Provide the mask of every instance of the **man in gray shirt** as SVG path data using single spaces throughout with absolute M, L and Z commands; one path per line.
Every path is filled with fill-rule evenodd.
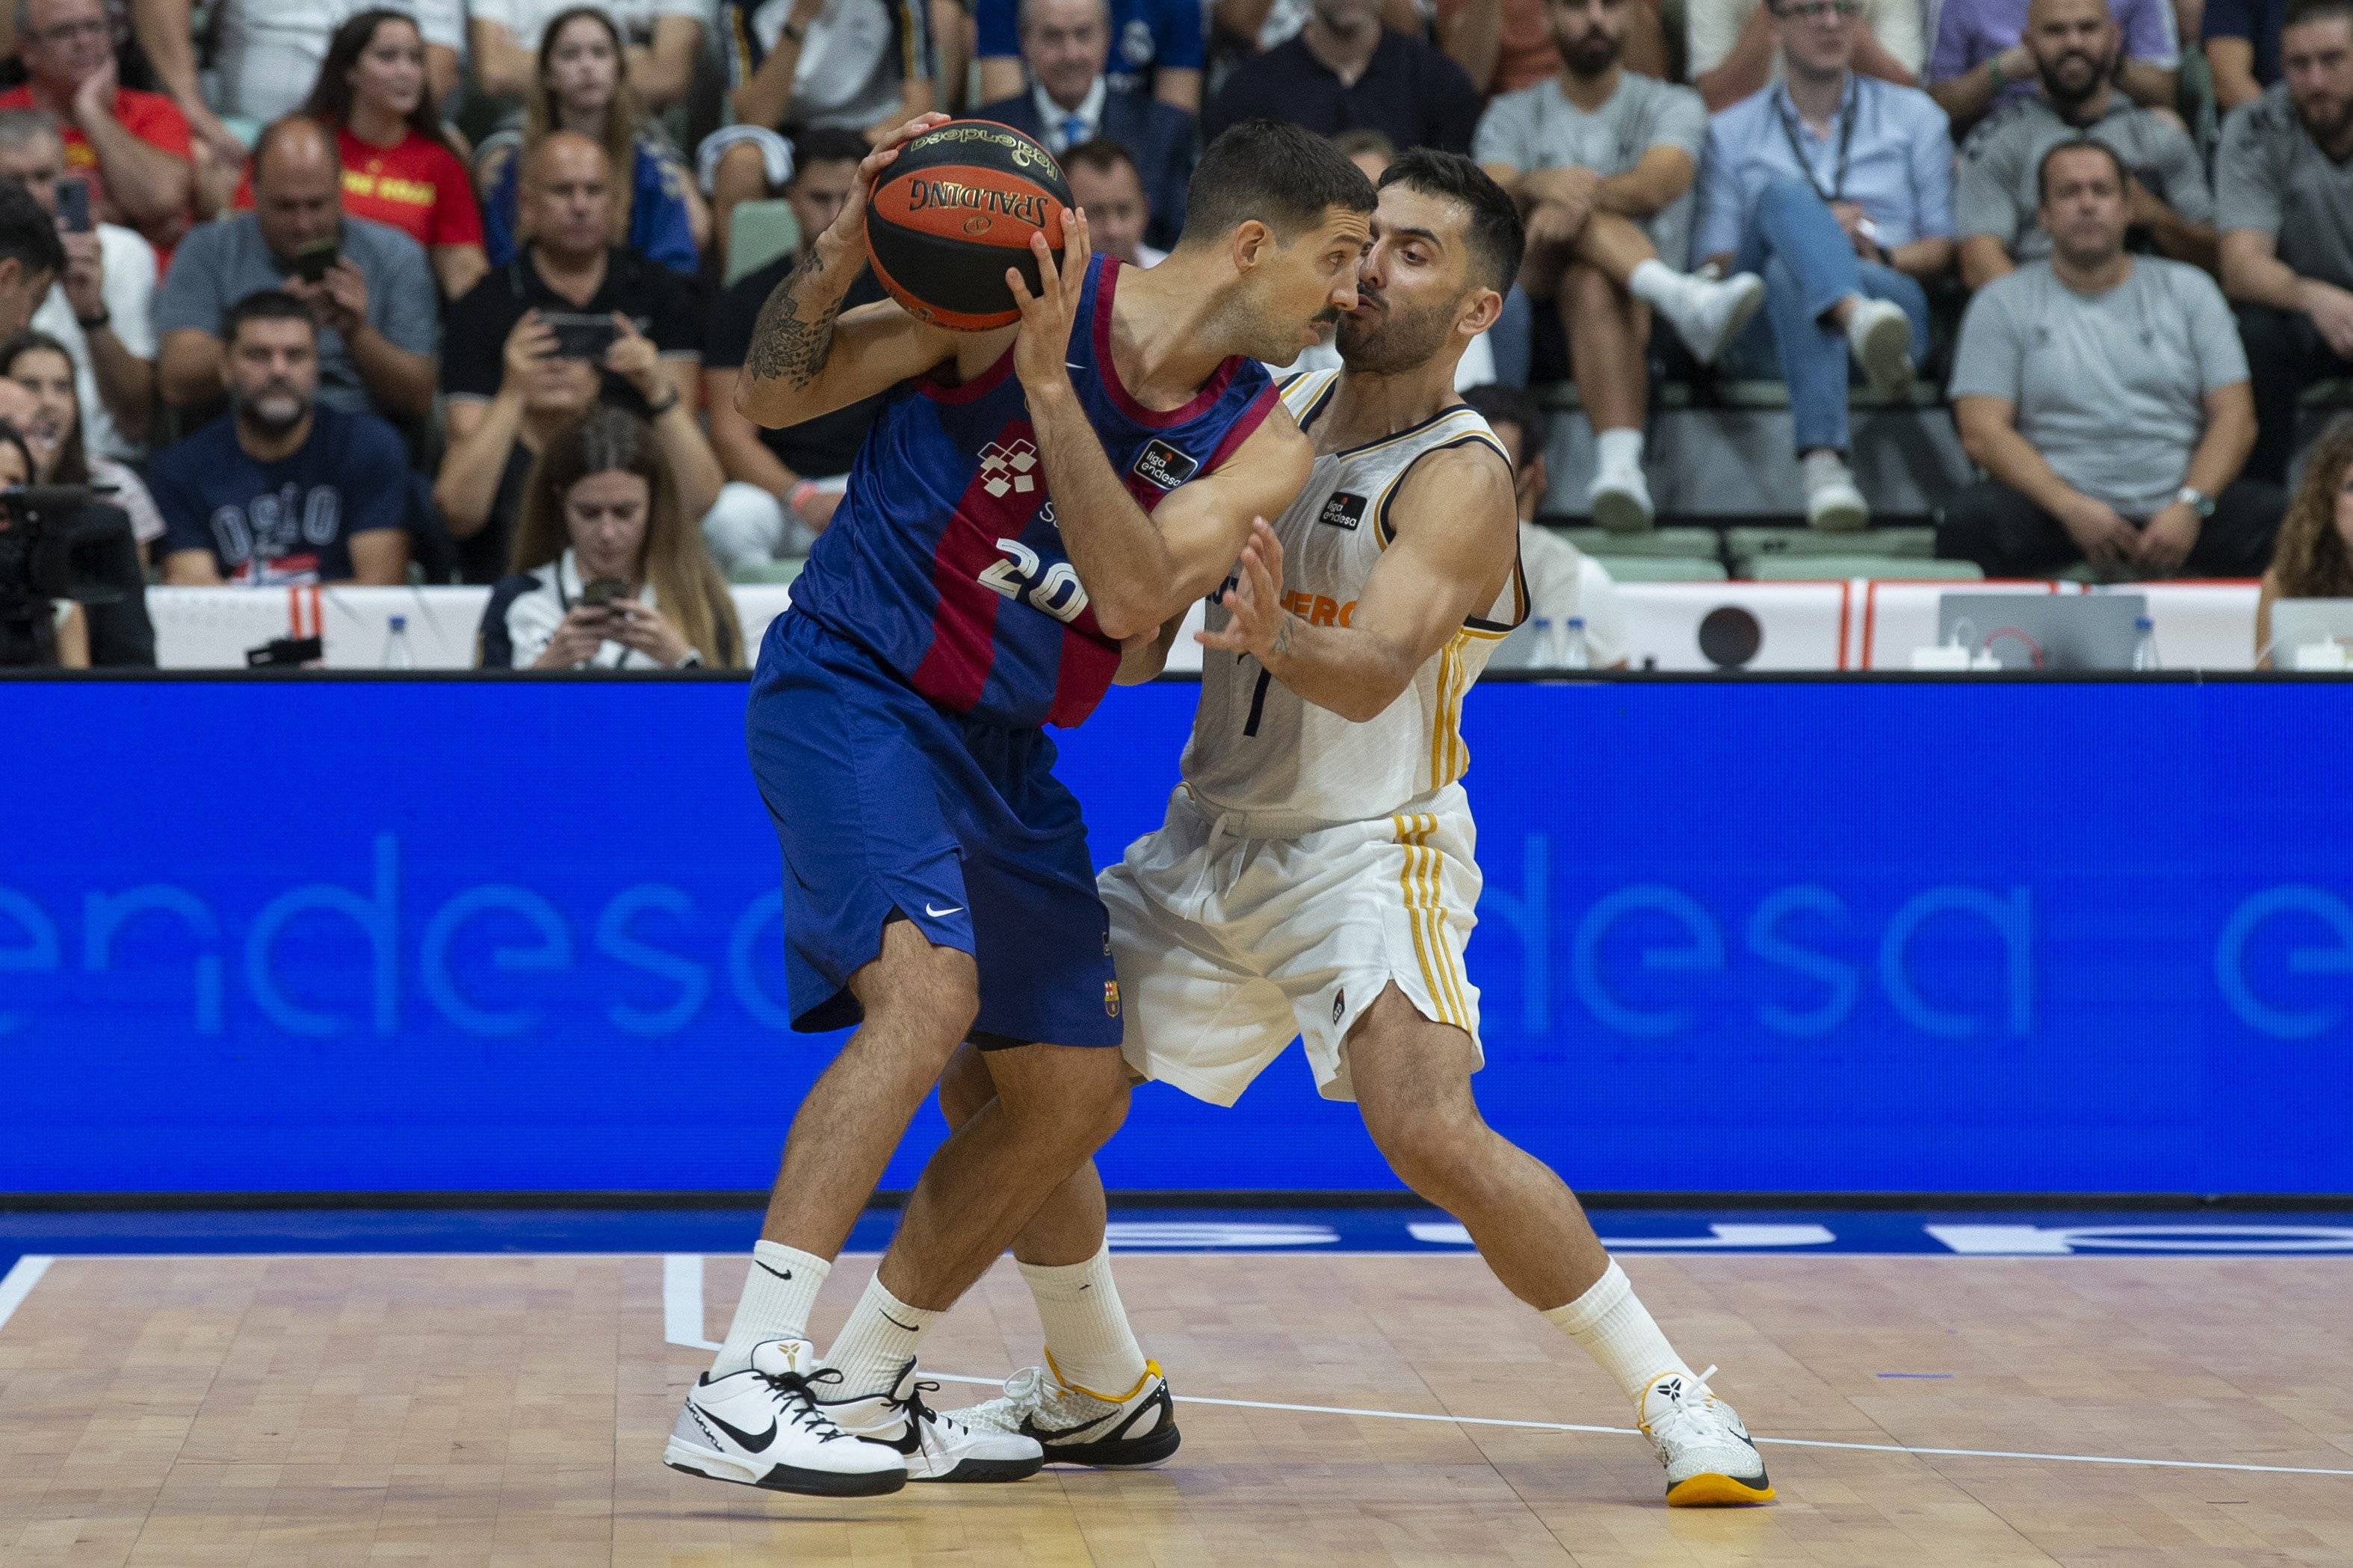
M 2216 162 L 2221 281 L 2235 304 L 2251 368 L 2259 436 L 2247 468 L 2251 477 L 2284 483 L 2293 452 L 2297 398 L 2311 380 L 2353 374 L 2353 0 L 2296 0 L 2279 35 L 2283 81 L 2228 116 Z
M 154 324 L 160 346 L 158 384 L 166 403 L 199 416 L 221 402 L 224 318 L 235 304 L 260 289 L 280 289 L 307 301 L 319 320 L 319 402 L 345 412 L 374 412 L 397 425 L 412 425 L 429 415 L 434 396 L 438 306 L 437 285 L 421 247 L 390 226 L 343 216 L 335 139 L 313 120 L 288 116 L 267 128 L 256 145 L 253 167 L 254 211 L 198 226 L 179 244 L 153 301 Z M 332 262 L 314 282 L 301 275 L 305 256 Z
M 2031 0 L 2023 45 L 2034 58 L 2041 91 L 2005 105 L 1974 131 L 1960 150 L 1955 196 L 1961 278 L 1972 290 L 1981 289 L 2021 263 L 2050 255 L 2051 240 L 2036 220 L 2040 198 L 2035 176 L 2043 154 L 2054 144 L 2086 136 L 2113 147 L 2134 177 L 2128 194 L 2131 224 L 2145 232 L 2157 253 L 2211 270 L 2216 259 L 2212 198 L 2198 148 L 2178 121 L 2133 102 L 2112 84 L 2122 38 L 2105 0 Z
M 1707 363 L 1763 301 L 1763 282 L 1748 273 L 1719 283 L 1686 275 L 1693 185 L 1708 122 L 1697 93 L 1624 70 L 1620 63 L 1632 0 L 1549 0 L 1548 16 L 1566 69 L 1549 79 L 1495 99 L 1479 121 L 1472 155 L 1518 202 L 1527 221 L 1527 249 L 1520 283 L 1539 307 L 1540 332 L 1556 309 L 1579 395 L 1597 435 L 1598 464 L 1588 503 L 1597 523 L 1623 531 L 1650 527 L 1653 512 L 1641 462 L 1648 386 L 1649 306 L 1660 310 L 1700 362 Z
M 1978 294 L 1964 320 L 1949 390 L 1963 447 L 1989 478 L 1957 495 L 1937 522 L 1937 554 L 1977 563 L 1991 578 L 2037 574 L 2084 559 L 2110 576 L 2255 576 L 2264 569 L 2285 502 L 2276 486 L 2235 480 L 2254 436 L 2245 362 L 2226 302 L 2209 276 L 2183 263 L 2126 252 L 2129 174 L 2112 146 L 2084 138 L 2046 152 L 2039 166 L 2040 221 L 2053 240 L 2050 259 L 2022 266 Z

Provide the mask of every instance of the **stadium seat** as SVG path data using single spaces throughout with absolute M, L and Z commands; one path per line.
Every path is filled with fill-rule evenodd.
M 1923 527 L 1891 527 L 1868 530 L 1855 533 L 1831 533 L 1808 528 L 1737 526 L 1725 530 L 1725 552 L 1735 560 L 1805 556 L 1883 557 L 1906 561 L 1930 558 L 1934 552 L 1934 529 Z
M 1659 582 L 1724 581 L 1730 575 L 1722 563 L 1713 558 L 1634 555 L 1598 556 L 1593 558 L 1618 582 Z
M 1857 578 L 1983 581 L 1983 572 L 1972 563 L 1928 558 L 1897 559 L 1864 554 L 1801 554 L 1735 559 L 1742 576 L 1757 581 L 1799 581 Z
M 732 584 L 780 585 L 791 584 L 799 574 L 806 563 L 806 557 L 794 556 L 761 563 L 749 563 L 736 566 L 730 572 L 728 579 Z
M 733 209 L 730 219 L 725 282 L 731 285 L 744 276 L 797 249 L 801 236 L 789 203 L 780 199 L 739 202 Z
M 1582 526 L 1559 528 L 1556 531 L 1588 554 L 1598 557 L 1636 556 L 1714 558 L 1720 553 L 1721 537 L 1715 530 L 1703 527 L 1660 527 L 1642 532 L 1620 533 L 1595 527 Z

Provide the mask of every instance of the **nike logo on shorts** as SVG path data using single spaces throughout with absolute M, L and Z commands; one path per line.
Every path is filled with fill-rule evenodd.
M 944 909 L 934 909 L 926 901 L 924 905 L 924 911 L 927 916 L 933 918 L 943 918 L 962 911 L 965 906 L 954 906 Z

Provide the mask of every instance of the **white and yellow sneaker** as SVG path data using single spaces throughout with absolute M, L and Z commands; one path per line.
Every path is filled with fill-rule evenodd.
M 1672 1507 L 1726 1506 L 1770 1501 L 1776 1494 L 1756 1447 L 1733 1408 L 1714 1396 L 1704 1380 L 1717 1370 L 1712 1366 L 1695 1378 L 1680 1372 L 1660 1375 L 1645 1391 L 1639 1405 L 1641 1429 L 1651 1440 L 1667 1473 L 1666 1502 Z
M 1107 1468 L 1144 1468 L 1160 1464 L 1175 1454 L 1181 1442 L 1168 1384 L 1157 1362 L 1146 1361 L 1145 1373 L 1133 1388 L 1117 1394 L 1097 1393 L 1068 1383 L 1048 1352 L 1046 1366 L 1024 1369 L 1007 1381 L 1001 1396 L 955 1414 L 970 1427 L 1028 1436 L 1042 1446 L 1046 1463 Z
M 1023 1434 L 969 1425 L 959 1416 L 932 1410 L 923 1396 L 940 1385 L 915 1380 L 916 1363 L 911 1358 L 890 1390 L 845 1401 L 821 1403 L 819 1410 L 846 1434 L 903 1463 L 906 1479 L 917 1482 L 1003 1482 L 1021 1480 L 1038 1472 L 1046 1461 L 1039 1444 Z

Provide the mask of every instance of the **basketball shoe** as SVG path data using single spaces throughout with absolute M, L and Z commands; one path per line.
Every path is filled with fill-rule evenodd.
M 1119 1395 L 1100 1394 L 1066 1383 L 1048 1352 L 1048 1366 L 1024 1369 L 1007 1381 L 1003 1395 L 955 1414 L 970 1427 L 1026 1436 L 1042 1446 L 1046 1463 L 1112 1468 L 1153 1466 L 1171 1458 L 1181 1443 L 1168 1385 L 1157 1363 L 1146 1361 L 1145 1373 L 1134 1388 Z
M 1775 1495 L 1759 1454 L 1734 1409 L 1714 1396 L 1704 1380 L 1717 1369 L 1712 1366 L 1695 1378 L 1678 1372 L 1661 1375 L 1648 1386 L 1639 1405 L 1641 1430 L 1650 1438 L 1667 1473 L 1666 1500 L 1670 1506 L 1715 1506 L 1769 1501 Z
M 1039 1443 L 1017 1432 L 975 1427 L 957 1416 L 937 1413 L 925 1403 L 923 1394 L 938 1390 L 938 1384 L 914 1381 L 916 1363 L 911 1358 L 890 1391 L 822 1405 L 818 1408 L 844 1433 L 863 1440 L 864 1445 L 903 1464 L 907 1479 L 919 1481 L 988 1482 L 1020 1480 L 1035 1474 L 1046 1461 Z
M 668 1442 L 663 1461 L 673 1469 L 713 1479 L 817 1496 L 871 1496 L 899 1490 L 909 1479 L 909 1468 L 895 1451 L 854 1439 L 840 1429 L 816 1399 L 817 1388 L 839 1380 L 839 1373 L 818 1369 L 816 1352 L 808 1342 L 796 1339 L 766 1341 L 754 1347 L 751 1368 L 714 1379 L 705 1373 L 690 1393 Z

